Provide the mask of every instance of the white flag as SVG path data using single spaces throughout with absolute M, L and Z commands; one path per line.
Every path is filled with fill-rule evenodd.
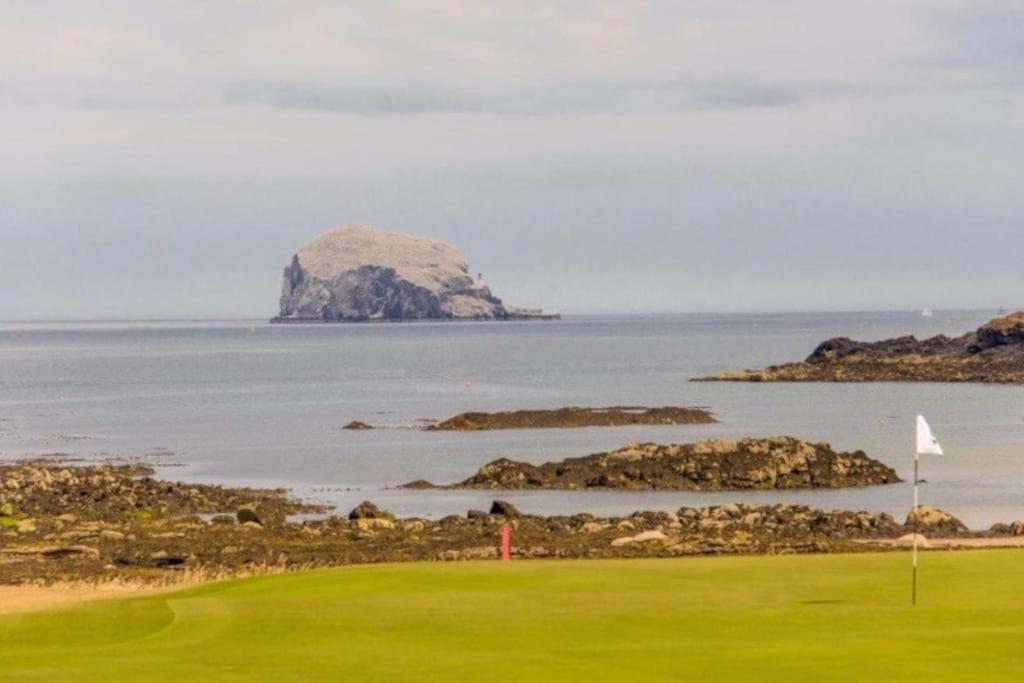
M 923 416 L 917 415 L 917 454 L 943 455 L 943 451 L 938 441 L 934 436 L 929 425 Z

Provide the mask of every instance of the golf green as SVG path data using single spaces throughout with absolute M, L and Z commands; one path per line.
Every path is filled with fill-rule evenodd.
M 911 608 L 909 557 L 907 553 L 612 561 L 534 561 L 360 566 L 217 583 L 173 593 L 88 603 L 65 610 L 0 617 L 0 679 L 79 680 L 520 680 L 850 680 L 1020 680 L 1024 673 L 1024 551 L 925 552 L 920 573 L 920 605 Z

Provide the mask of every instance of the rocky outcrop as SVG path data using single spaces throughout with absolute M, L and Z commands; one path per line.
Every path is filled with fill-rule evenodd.
M 968 533 L 968 528 L 957 518 L 939 509 L 929 506 L 918 506 L 916 511 L 912 510 L 907 516 L 904 526 L 928 537 L 954 537 Z
M 421 237 L 379 231 L 364 225 L 344 225 L 315 238 L 300 250 L 285 269 L 279 316 L 273 322 L 383 321 L 466 319 L 480 320 L 554 318 L 558 316 L 534 310 L 506 307 L 479 278 L 471 277 L 466 261 L 458 249 L 442 242 Z
M 428 427 L 428 431 L 470 431 L 527 428 L 559 428 L 605 426 L 646 425 L 708 424 L 717 422 L 708 410 L 701 408 L 669 407 L 648 408 L 623 406 L 624 407 L 590 408 L 574 407 L 546 410 L 525 410 L 492 413 L 474 412 L 463 413 Z
M 365 563 L 417 561 L 497 560 L 503 527 L 509 527 L 512 558 L 627 558 L 701 555 L 851 552 L 891 548 L 913 533 L 923 533 L 931 547 L 1000 547 L 1021 544 L 1024 523 L 1000 524 L 986 532 L 968 533 L 954 517 L 932 508 L 919 508 L 919 518 L 900 525 L 889 514 L 843 510 L 824 511 L 801 505 L 749 505 L 736 503 L 671 511 L 639 511 L 625 516 L 565 515 L 542 516 L 519 510 L 509 502 L 495 501 L 490 508 L 437 519 L 399 518 L 366 500 L 347 515 L 303 515 L 299 521 L 286 517 L 297 512 L 327 512 L 321 507 L 304 505 L 275 490 L 213 487 L 154 480 L 149 470 L 135 466 L 87 465 L 71 468 L 35 462 L 0 464 L 0 584 L 82 581 L 169 582 L 177 577 L 208 578 Z M 241 515 L 213 514 L 235 508 Z
M 808 381 L 849 382 L 908 381 L 1003 383 L 1024 383 L 1024 312 L 1018 312 L 992 321 L 972 332 L 956 338 L 941 335 L 923 340 L 908 336 L 876 342 L 862 342 L 843 337 L 831 339 L 821 343 L 805 361 L 774 366 L 763 369 L 723 373 L 700 379 L 706 381 L 797 382 Z
M 508 489 L 571 489 L 688 490 L 835 488 L 895 483 L 900 481 L 894 470 L 861 452 L 837 453 L 827 444 L 813 444 L 790 437 L 774 437 L 764 439 L 714 440 L 682 445 L 635 444 L 610 452 L 536 465 L 504 459 L 496 460 L 484 466 L 474 476 L 445 488 Z M 414 484 L 422 489 L 423 481 Z

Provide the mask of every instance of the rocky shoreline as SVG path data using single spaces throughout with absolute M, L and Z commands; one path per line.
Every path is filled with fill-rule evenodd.
M 651 443 L 633 444 L 614 451 L 537 465 L 503 459 L 492 461 L 467 480 L 440 487 L 425 481 L 410 482 L 404 488 L 535 489 L 614 489 L 635 491 L 660 490 L 701 491 L 855 487 L 896 483 L 901 481 L 893 469 L 859 451 L 852 453 L 837 453 L 826 443 L 813 444 L 791 437 L 773 437 L 761 439 L 728 440 L 722 439 L 686 444 L 660 445 Z
M 283 491 L 174 483 L 153 478 L 151 468 L 135 465 L 91 465 L 78 467 L 35 461 L 0 465 L 0 584 L 113 581 L 162 584 L 180 577 L 217 577 L 362 563 L 497 559 L 502 526 L 512 529 L 512 558 L 573 558 L 674 557 L 691 555 L 849 552 L 898 548 L 912 531 L 950 543 L 1024 537 L 1024 523 L 1000 524 L 977 534 L 943 511 L 921 507 L 918 518 L 899 523 L 887 514 L 838 510 L 827 512 L 800 505 L 724 505 L 607 517 L 584 514 L 547 517 L 523 514 L 510 504 L 496 500 L 489 511 L 475 510 L 437 520 L 417 518 L 399 519 L 367 502 L 347 514 L 291 522 L 287 516 L 300 512 L 326 512 L 323 507 L 292 500 Z
M 1013 384 L 1024 383 L 1024 312 L 1019 312 L 991 321 L 974 331 L 954 339 L 941 335 L 923 340 L 910 336 L 875 342 L 862 342 L 843 337 L 834 338 L 821 343 L 805 361 L 772 366 L 759 370 L 731 371 L 696 379 L 700 381 L 793 382 L 954 382 Z

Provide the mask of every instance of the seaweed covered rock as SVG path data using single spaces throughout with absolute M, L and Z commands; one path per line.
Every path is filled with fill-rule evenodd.
M 893 469 L 859 451 L 851 453 L 837 453 L 826 443 L 813 444 L 791 437 L 735 440 L 719 439 L 688 444 L 660 445 L 652 443 L 632 444 L 614 451 L 537 465 L 502 458 L 488 463 L 469 479 L 453 484 L 449 488 L 514 489 L 584 489 L 595 488 L 637 490 L 697 490 L 835 488 L 895 483 L 901 481 Z
M 1000 383 L 1024 383 L 1024 311 L 990 321 L 974 331 L 956 338 L 940 335 L 922 340 L 908 336 L 873 342 L 856 341 L 846 337 L 839 337 L 822 342 L 805 361 L 773 366 L 764 369 L 726 372 L 700 379 L 704 381 L 741 381 L 774 382 L 824 381 L 835 382 L 916 381 Z
M 569 428 L 605 426 L 707 424 L 717 422 L 712 414 L 705 408 L 613 406 L 602 408 L 570 407 L 554 409 L 524 410 L 491 413 L 477 412 L 462 413 L 426 428 L 430 431 L 473 431 L 506 429 Z

